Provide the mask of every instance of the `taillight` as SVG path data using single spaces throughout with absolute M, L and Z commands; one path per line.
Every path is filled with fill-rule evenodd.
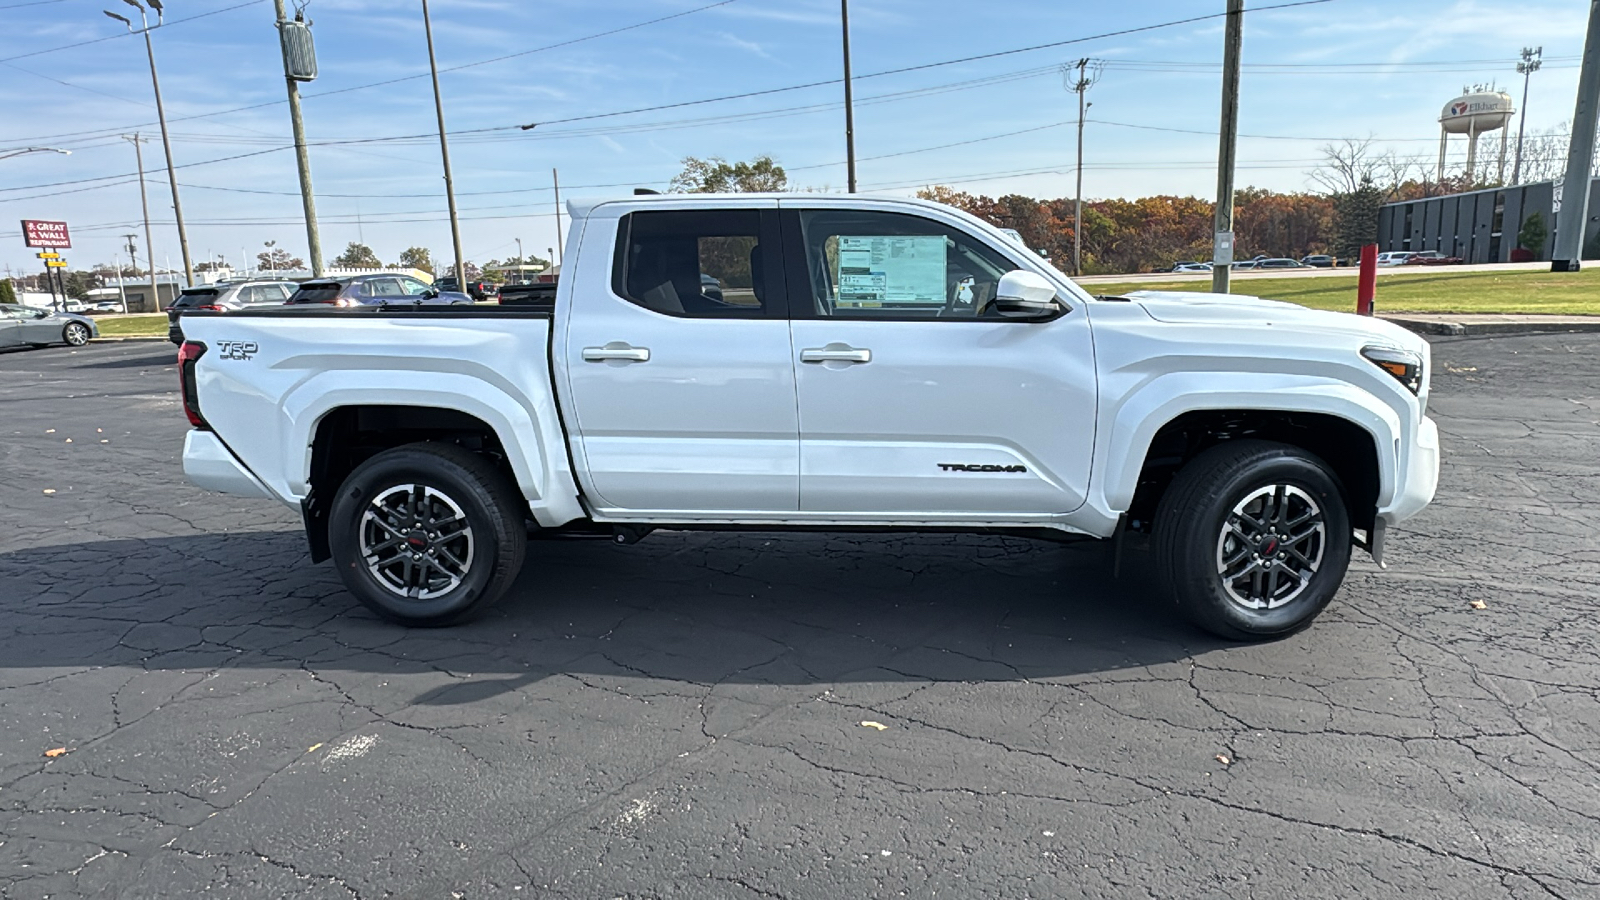
M 223 307 L 216 305 L 201 305 L 192 308 L 196 310 L 209 311 L 222 311 Z
M 178 355 L 178 364 L 180 377 L 182 404 L 187 417 L 193 426 L 208 427 L 200 412 L 196 384 L 196 365 L 198 360 L 205 352 L 206 348 L 204 344 L 187 340 L 180 348 Z

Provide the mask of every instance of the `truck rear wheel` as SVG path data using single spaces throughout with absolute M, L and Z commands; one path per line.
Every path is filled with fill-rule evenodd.
M 1198 455 L 1179 472 L 1158 506 L 1152 542 L 1158 577 L 1167 592 L 1195 624 L 1224 638 L 1249 640 L 1284 636 L 1307 626 L 1331 600 L 1342 583 L 1351 552 L 1351 527 L 1341 487 L 1324 463 L 1311 454 L 1288 445 L 1256 440 L 1237 440 L 1214 447 Z
M 408 626 L 433 627 L 460 623 L 490 606 L 506 592 L 522 566 L 526 545 L 526 505 L 509 479 L 482 456 L 453 445 L 429 442 L 412 444 L 382 452 L 358 466 L 338 489 L 329 516 L 329 547 L 336 566 L 349 591 L 377 615 Z

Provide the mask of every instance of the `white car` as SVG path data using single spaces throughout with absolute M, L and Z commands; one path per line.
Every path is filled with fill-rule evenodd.
M 981 219 L 932 202 L 851 196 L 742 194 L 641 196 L 570 205 L 572 226 L 554 306 L 330 306 L 187 313 L 179 369 L 190 430 L 182 454 L 187 475 L 202 487 L 279 501 L 303 512 L 313 561 L 331 558 L 350 592 L 380 615 L 409 625 L 447 625 L 480 611 L 509 590 L 533 534 L 607 533 L 628 544 L 657 529 L 974 531 L 1067 539 L 1149 535 L 1160 586 L 1199 625 L 1234 639 L 1279 636 L 1309 624 L 1338 591 L 1354 545 L 1381 559 L 1386 532 L 1431 502 L 1440 467 L 1437 429 L 1428 417 L 1429 345 L 1389 322 L 1247 297 L 1143 292 L 1099 299 Z
M 1398 266 L 1405 265 L 1409 259 L 1417 255 L 1415 251 L 1393 251 L 1389 252 L 1382 252 L 1378 254 L 1376 262 L 1377 266 Z

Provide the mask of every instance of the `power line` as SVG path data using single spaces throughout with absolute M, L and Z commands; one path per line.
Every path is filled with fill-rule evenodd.
M 1226 13 L 1216 13 L 1024 47 L 885 70 L 853 77 L 858 80 L 888 76 L 1048 49 L 1196 23 L 1226 16 Z M 787 86 L 633 109 L 547 120 L 519 126 L 522 130 L 531 130 L 543 125 L 561 124 L 686 107 L 840 84 L 844 79 L 836 78 Z M 1294 2 L 1256 8 L 1253 13 L 1325 3 L 1332 0 L 1300 0 Z
M 687 16 L 733 3 L 739 0 L 719 0 L 712 3 L 680 12 L 550 44 L 515 53 L 440 69 L 439 72 L 451 72 L 570 46 Z M 427 72 L 305 95 L 305 99 L 312 99 L 429 77 Z M 286 99 L 272 101 L 170 119 L 169 122 L 187 121 L 270 107 L 286 103 Z M 99 131 L 84 131 L 52 135 L 49 139 L 99 134 Z M 142 127 L 155 123 L 141 123 L 137 125 L 120 127 L 119 131 Z M 264 0 L 249 0 L 249 2 L 264 2 Z
M 30 190 L 42 187 L 50 187 L 101 182 L 130 177 L 138 173 L 125 173 L 116 175 L 10 188 L 0 188 L 0 191 L 9 191 Z M 189 168 L 268 154 L 291 148 L 292 144 L 268 149 L 174 166 L 171 168 Z M 34 198 L 30 197 L 8 197 L 0 199 L 4 202 Z M 49 194 L 36 196 L 54 196 Z
M 117 33 L 109 36 L 82 41 L 77 43 L 39 50 L 0 59 L 0 64 L 31 57 L 94 44 L 126 37 L 129 33 Z M 266 0 L 245 0 L 247 1 L 231 6 L 165 22 L 162 27 L 176 25 L 239 9 L 265 1 Z

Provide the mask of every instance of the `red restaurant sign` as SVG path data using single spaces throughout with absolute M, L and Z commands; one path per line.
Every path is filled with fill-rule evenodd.
M 56 221 L 32 220 L 21 220 L 27 246 L 31 248 L 52 249 L 63 249 L 71 247 L 67 223 Z

